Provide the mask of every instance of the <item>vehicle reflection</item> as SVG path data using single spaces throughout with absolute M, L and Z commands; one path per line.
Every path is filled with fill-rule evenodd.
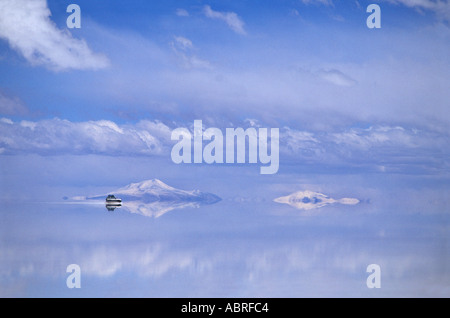
M 122 205 L 120 204 L 107 204 L 109 203 L 105 204 L 105 206 L 107 210 L 112 212 L 113 211 L 114 211 L 119 208 L 121 208 Z

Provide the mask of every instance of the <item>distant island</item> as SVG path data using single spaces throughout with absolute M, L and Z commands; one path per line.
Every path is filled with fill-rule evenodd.
M 355 198 L 350 198 L 334 199 L 324 194 L 307 190 L 305 191 L 299 191 L 286 196 L 281 197 L 274 199 L 275 202 L 287 204 L 297 209 L 308 210 L 320 208 L 330 204 L 338 203 L 342 204 L 351 205 L 357 205 L 360 201 Z
M 153 217 L 158 217 L 167 212 L 176 209 L 190 207 L 198 207 L 202 205 L 209 205 L 221 201 L 220 197 L 214 194 L 197 190 L 188 191 L 175 188 L 168 185 L 158 179 L 153 179 L 132 183 L 126 186 L 110 192 L 106 194 L 86 197 L 77 197 L 73 199 L 80 200 L 94 201 L 105 200 L 110 194 L 121 199 L 121 206 L 131 212 Z

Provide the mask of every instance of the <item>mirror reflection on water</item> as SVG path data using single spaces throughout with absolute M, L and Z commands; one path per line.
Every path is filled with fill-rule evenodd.
M 391 186 L 390 191 L 375 187 L 348 193 L 341 193 L 334 188 L 332 195 L 297 188 L 295 184 L 291 186 L 260 184 L 257 194 L 254 186 L 239 192 L 210 193 L 197 190 L 182 190 L 169 186 L 160 180 L 128 186 L 128 191 L 111 188 L 110 192 L 122 199 L 121 205 L 113 208 L 105 203 L 106 193 L 99 197 L 83 194 L 51 202 L 7 202 L 2 209 L 0 252 L 1 296 L 130 297 L 364 297 L 445 296 L 449 294 L 448 231 L 448 216 L 442 191 Z M 68 264 L 78 264 L 81 270 L 81 289 L 69 289 L 66 285 Z M 370 274 L 366 271 L 369 264 L 378 264 L 381 269 L 381 288 L 368 288 L 367 279 Z M 156 188 L 169 190 L 155 200 Z M 131 189 L 137 190 L 141 185 L 142 192 L 131 199 Z M 296 204 L 283 204 L 292 193 Z

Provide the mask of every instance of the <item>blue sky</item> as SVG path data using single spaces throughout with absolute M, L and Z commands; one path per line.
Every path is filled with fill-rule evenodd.
M 1 130 L 0 151 L 5 154 L 102 154 L 115 152 L 104 145 L 109 140 L 129 155 L 167 155 L 171 146 L 170 131 L 177 127 L 191 127 L 194 119 L 201 119 L 207 127 L 253 126 L 277 127 L 281 129 L 281 152 L 294 163 L 299 159 L 316 164 L 367 164 L 382 171 L 387 165 L 410 166 L 420 170 L 447 169 L 444 158 L 448 157 L 449 90 L 450 12 L 448 1 L 410 0 L 379 1 L 382 17 L 382 29 L 368 29 L 366 23 L 368 1 L 299 0 L 295 1 L 160 1 L 78 1 L 82 14 L 82 29 L 68 29 L 66 8 L 70 1 L 4 1 L 0 3 L 5 9 L 0 17 L 0 102 Z

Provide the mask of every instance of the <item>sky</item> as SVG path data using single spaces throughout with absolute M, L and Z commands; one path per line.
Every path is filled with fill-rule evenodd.
M 192 127 L 194 119 L 202 119 L 205 127 L 280 127 L 280 148 L 286 162 L 299 159 L 316 164 L 349 165 L 368 164 L 373 169 L 400 169 L 406 165 L 416 171 L 442 169 L 447 170 L 449 113 L 447 109 L 450 98 L 449 80 L 450 8 L 448 1 L 413 1 L 403 0 L 379 1 L 381 12 L 381 29 L 369 29 L 366 24 L 368 1 L 244 1 L 229 3 L 218 1 L 165 1 L 161 3 L 134 0 L 131 4 L 120 1 L 80 1 L 81 28 L 69 29 L 66 24 L 68 1 L 12 1 L 2 0 L 0 17 L 0 154 L 90 154 L 167 155 L 173 144 L 169 132 L 178 127 Z M 381 156 L 386 165 L 374 164 Z M 370 156 L 360 156 L 370 148 Z

